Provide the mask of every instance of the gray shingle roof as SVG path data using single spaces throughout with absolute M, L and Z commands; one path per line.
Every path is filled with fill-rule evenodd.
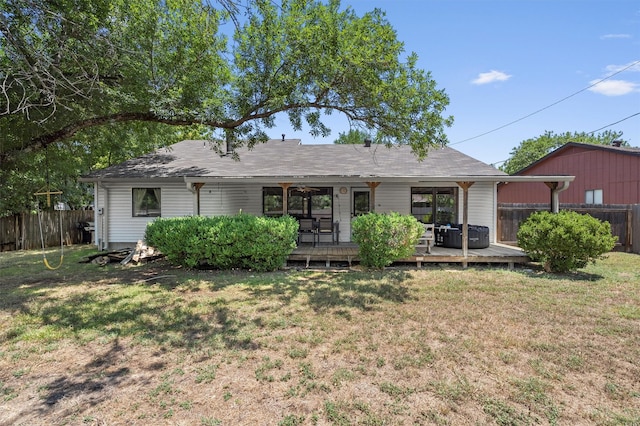
M 505 176 L 505 174 L 489 165 L 448 147 L 432 149 L 424 161 L 418 161 L 409 146 L 395 146 L 390 148 L 380 145 L 371 146 L 326 144 L 306 145 L 296 139 L 282 140 L 275 139 L 258 145 L 251 150 L 244 148 L 237 150 L 240 161 L 236 161 L 230 156 L 222 156 L 211 149 L 207 141 L 186 140 L 137 158 L 85 175 L 83 181 L 94 181 L 102 179 L 179 178 L 199 177 L 214 178 L 311 178 L 315 177 L 388 178 L 413 178 L 481 176 Z

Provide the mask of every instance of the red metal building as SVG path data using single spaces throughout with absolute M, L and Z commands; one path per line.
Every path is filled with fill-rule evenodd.
M 561 147 L 529 166 L 516 173 L 516 175 L 574 175 L 575 179 L 568 188 L 559 194 L 560 204 L 612 205 L 640 203 L 640 148 L 634 148 L 576 143 L 570 142 Z M 539 183 L 530 183 L 513 182 L 498 185 L 498 203 L 514 203 L 541 204 L 550 202 L 550 189 Z

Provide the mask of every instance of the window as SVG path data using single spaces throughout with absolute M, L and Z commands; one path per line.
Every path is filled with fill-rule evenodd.
M 447 224 L 456 223 L 457 215 L 457 189 L 452 187 L 443 188 L 423 187 L 413 187 L 411 190 L 411 214 L 423 223 Z
M 321 218 L 327 218 L 332 219 L 333 205 L 333 188 L 329 187 L 303 187 L 289 188 L 288 205 L 288 213 L 296 217 L 313 218 L 317 220 Z
M 157 217 L 161 216 L 161 188 L 133 188 L 132 193 L 132 207 L 133 205 L 132 216 L 137 217 Z
M 601 189 L 595 189 L 593 190 L 586 190 L 585 193 L 585 204 L 589 204 L 602 205 L 603 203 L 603 190 Z
M 288 204 L 286 212 L 290 215 L 300 218 L 313 218 L 317 220 L 321 218 L 327 218 L 332 219 L 333 203 L 333 188 L 329 187 L 309 187 L 306 186 L 302 187 L 288 188 Z M 263 215 L 268 216 L 278 216 L 285 213 L 283 206 L 283 191 L 281 187 L 263 187 Z
M 281 187 L 264 187 L 263 190 L 263 215 L 268 216 L 280 216 L 284 214 L 283 205 L 283 191 Z
M 333 188 L 329 187 L 319 188 L 316 191 L 311 193 L 311 216 L 316 219 L 324 218 L 325 219 L 333 219 Z
M 359 216 L 370 212 L 370 191 L 354 191 L 353 196 L 353 212 L 354 216 Z

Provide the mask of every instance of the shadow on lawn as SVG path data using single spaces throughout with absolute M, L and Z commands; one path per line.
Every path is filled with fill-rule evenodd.
M 409 288 L 404 284 L 409 278 L 407 271 L 361 272 L 318 271 L 261 273 L 241 272 L 202 273 L 195 271 L 171 270 L 167 263 L 132 269 L 87 267 L 83 275 L 66 271 L 37 272 L 24 278 L 0 279 L 0 289 L 3 293 L 0 309 L 16 314 L 24 320 L 12 321 L 0 336 L 0 345 L 36 335 L 44 342 L 68 339 L 78 342 L 88 342 L 105 337 L 109 340 L 109 349 L 93 355 L 84 366 L 76 365 L 73 373 L 44 377 L 46 384 L 40 391 L 41 401 L 20 413 L 25 416 L 44 416 L 63 409 L 68 400 L 86 399 L 85 407 L 95 406 L 108 398 L 129 380 L 130 370 L 123 361 L 125 354 L 120 342 L 124 338 L 151 342 L 163 347 L 184 348 L 220 348 L 236 350 L 257 350 L 261 347 L 250 331 L 256 326 L 255 319 L 233 308 L 231 304 L 244 303 L 244 298 L 232 300 L 210 294 L 207 298 L 183 299 L 180 292 L 197 292 L 201 282 L 205 282 L 211 291 L 219 291 L 234 285 L 254 301 L 273 299 L 286 304 L 298 303 L 297 297 L 302 296 L 301 302 L 317 312 L 329 312 L 339 316 L 349 315 L 349 308 L 365 311 L 374 310 L 383 303 L 404 303 L 412 299 Z M 147 368 L 160 370 L 165 367 L 162 363 L 152 363 Z M 158 276 L 171 276 L 167 279 L 147 280 Z
M 249 286 L 248 292 L 256 299 L 275 297 L 285 304 L 289 304 L 299 296 L 306 296 L 306 302 L 315 312 L 324 312 L 334 309 L 354 308 L 366 311 L 375 309 L 377 305 L 384 302 L 401 303 L 412 299 L 409 289 L 402 283 L 410 277 L 406 271 L 378 272 L 330 272 L 323 271 L 287 275 L 284 280 L 267 285 Z M 337 315 L 344 311 L 337 310 Z
M 299 296 L 304 296 L 301 303 L 309 305 L 315 312 L 333 311 L 336 315 L 350 308 L 366 311 L 375 309 L 383 303 L 404 303 L 412 298 L 409 288 L 403 283 L 410 277 L 406 271 L 363 272 L 308 271 L 296 272 L 252 273 L 247 271 L 207 273 L 172 268 L 168 263 L 161 262 L 156 265 L 148 265 L 138 268 L 107 267 L 101 268 L 91 265 L 68 264 L 65 269 L 43 273 L 39 270 L 22 278 L 0 279 L 0 289 L 4 295 L 0 303 L 0 310 L 19 315 L 22 320 L 9 323 L 0 337 L 0 343 L 19 340 L 36 334 L 41 341 L 58 340 L 67 338 L 81 342 L 103 337 L 110 339 L 128 337 L 161 345 L 191 348 L 205 344 L 211 347 L 252 350 L 260 349 L 248 331 L 253 323 L 230 306 L 232 302 L 225 299 L 201 298 L 185 301 L 179 292 L 197 292 L 203 282 L 213 291 L 220 291 L 229 286 L 236 286 L 257 301 L 271 298 L 288 305 Z
M 27 422 L 31 419 L 42 419 L 48 416 L 55 416 L 69 409 L 68 405 L 72 400 L 74 405 L 73 410 L 77 413 L 88 412 L 93 407 L 112 397 L 114 390 L 126 383 L 130 373 L 129 368 L 119 366 L 122 362 L 123 355 L 119 340 L 115 339 L 106 352 L 97 354 L 84 366 L 74 365 L 78 370 L 72 375 L 59 375 L 47 373 L 42 373 L 41 378 L 45 380 L 45 384 L 39 387 L 39 398 L 29 404 L 24 404 L 21 410 L 13 413 L 12 418 L 7 418 L 8 424 Z M 77 403 L 80 399 L 83 403 Z
M 205 278 L 196 272 L 174 268 L 165 261 L 133 268 L 110 265 L 103 267 L 87 264 L 77 266 L 77 260 L 70 256 L 63 268 L 55 271 L 42 271 L 41 265 L 34 269 L 30 260 L 28 273 L 0 278 L 0 310 L 22 319 L 7 322 L 3 333 L 0 327 L 0 344 L 16 341 L 35 335 L 41 341 L 55 341 L 66 338 L 81 342 L 90 341 L 102 336 L 110 339 L 128 337 L 174 347 L 200 347 L 204 342 L 231 349 L 257 349 L 258 345 L 243 334 L 244 323 L 221 301 L 199 301 L 207 306 L 204 310 L 195 309 L 193 303 L 186 303 L 175 289 L 179 287 L 185 291 L 198 291 L 197 282 Z M 219 289 L 242 280 L 243 274 L 207 274 L 206 278 L 215 280 L 220 276 L 222 285 L 216 284 Z M 195 279 L 196 284 L 191 286 L 187 283 Z
M 597 274 L 593 274 L 582 271 L 579 271 L 567 273 L 551 273 L 545 271 L 542 265 L 538 264 L 529 264 L 530 267 L 525 269 L 518 269 L 517 271 L 530 278 L 538 279 L 555 280 L 561 281 L 566 280 L 580 282 L 587 281 L 596 282 L 605 279 L 604 275 Z

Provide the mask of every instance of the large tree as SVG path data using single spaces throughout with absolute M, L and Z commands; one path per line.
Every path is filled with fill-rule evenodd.
M 20 155 L 71 138 L 83 129 L 119 122 L 151 122 L 179 126 L 198 124 L 208 126 L 211 139 L 222 139 L 230 134 L 238 143 L 254 144 L 267 138 L 266 129 L 273 127 L 277 113 L 286 113 L 296 130 L 306 122 L 313 134 L 328 135 L 321 113 L 340 113 L 375 130 L 378 140 L 387 143 L 408 143 L 418 155 L 424 155 L 431 144 L 445 141 L 444 129 L 452 120 L 442 116 L 449 97 L 437 87 L 429 72 L 417 68 L 414 53 L 403 59 L 403 45 L 380 9 L 358 17 L 351 8 L 341 9 L 339 1 L 283 0 L 279 6 L 268 0 L 252 0 L 237 25 L 223 25 L 229 17 L 225 9 L 200 0 L 97 0 L 90 2 L 71 0 L 0 0 L 0 74 L 2 97 L 0 131 L 5 137 L 0 150 L 2 165 Z
M 444 130 L 453 120 L 443 115 L 449 100 L 428 72 L 416 67 L 416 54 L 404 56 L 403 45 L 380 9 L 358 17 L 351 8 L 341 8 L 339 1 L 283 0 L 279 5 L 267 0 L 4 0 L 0 0 L 0 173 L 2 200 L 8 191 L 31 194 L 42 183 L 43 167 L 67 171 L 66 180 L 74 180 L 69 153 L 83 158 L 73 162 L 75 175 L 109 163 L 109 158 L 127 159 L 115 153 L 135 155 L 176 141 L 187 133 L 220 142 L 231 136 L 236 145 L 264 142 L 277 114 L 286 114 L 297 131 L 307 124 L 314 135 L 327 135 L 330 130 L 323 122 L 323 114 L 343 113 L 351 122 L 375 131 L 377 142 L 409 144 L 420 157 L 432 144 L 446 142 Z
M 628 146 L 628 142 L 621 139 L 622 132 L 608 131 L 596 134 L 580 132 L 567 132 L 560 134 L 556 134 L 551 131 L 546 131 L 543 135 L 522 141 L 517 147 L 513 148 L 510 154 L 510 158 L 499 168 L 509 174 L 513 174 L 532 164 L 554 150 L 569 142 L 575 142 L 592 144 L 609 145 L 614 141 L 620 140 L 623 146 Z

